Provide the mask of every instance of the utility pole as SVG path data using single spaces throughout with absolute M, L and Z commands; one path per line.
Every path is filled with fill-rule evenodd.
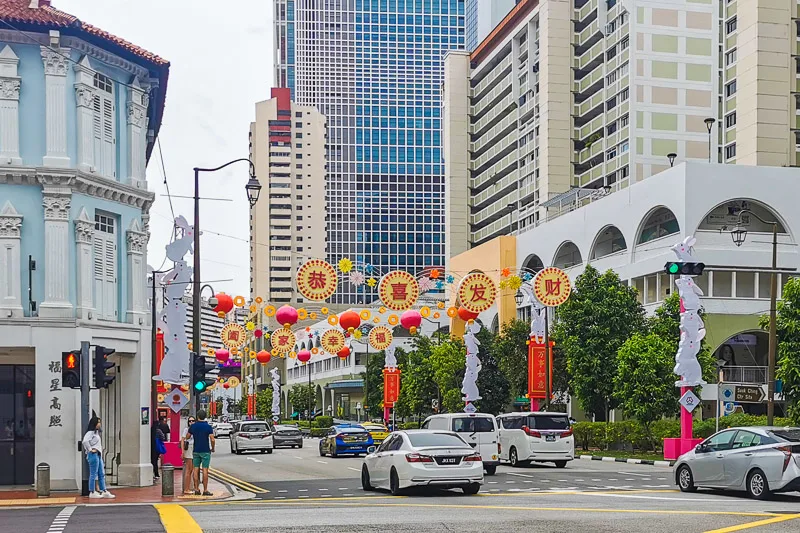
M 87 341 L 81 341 L 81 429 L 80 433 L 81 435 L 88 430 L 89 421 L 91 376 L 90 343 Z M 86 454 L 81 445 L 78 449 L 84 451 L 81 455 L 82 475 L 81 492 L 82 496 L 89 496 L 89 490 L 88 482 L 89 478 L 89 468 Z

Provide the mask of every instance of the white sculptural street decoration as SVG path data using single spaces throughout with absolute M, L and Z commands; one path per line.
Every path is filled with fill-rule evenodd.
M 465 411 L 469 412 L 475 409 L 471 402 L 481 399 L 477 385 L 477 381 L 478 375 L 481 369 L 481 363 L 478 357 L 480 343 L 476 336 L 481 327 L 476 321 L 471 324 L 468 324 L 464 336 L 463 336 L 466 348 L 465 373 L 461 391 L 464 395 L 463 399 L 466 403 Z
M 281 391 L 280 375 L 277 367 L 273 367 L 270 371 L 272 390 L 272 413 L 274 417 L 280 417 L 281 409 Z
M 682 378 L 674 383 L 676 387 L 690 387 L 704 385 L 707 383 L 702 379 L 702 370 L 697 358 L 701 345 L 702 340 L 705 336 L 706 332 L 703 321 L 699 316 L 700 298 L 703 294 L 702 290 L 695 284 L 691 276 L 681 275 L 675 282 L 683 306 L 680 319 L 680 328 L 681 334 L 675 365 L 673 372 Z M 680 261 L 689 262 L 694 262 L 692 247 L 697 240 L 692 236 L 688 236 L 681 242 L 671 247 Z
M 546 309 L 535 296 L 532 289 L 528 284 L 524 284 L 519 289 L 526 295 L 532 306 L 532 315 L 530 335 L 533 342 L 540 343 L 544 343 L 546 324 L 545 315 Z
M 189 225 L 183 215 L 175 218 L 175 225 L 183 230 L 183 234 L 165 247 L 167 258 L 174 262 L 174 267 L 162 276 L 160 282 L 167 287 L 164 306 L 157 316 L 157 324 L 164 336 L 165 354 L 160 366 L 159 375 L 153 377 L 153 380 L 178 385 L 185 385 L 189 383 L 190 361 L 185 325 L 188 306 L 183 302 L 182 298 L 192 279 L 193 270 L 184 259 L 187 252 L 193 252 L 194 227 Z
M 385 349 L 385 363 L 384 367 L 387 369 L 392 370 L 396 369 L 398 367 L 397 360 L 395 354 L 395 346 L 391 346 Z

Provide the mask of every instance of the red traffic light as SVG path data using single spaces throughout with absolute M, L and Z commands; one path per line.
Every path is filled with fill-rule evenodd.
M 70 370 L 73 370 L 77 368 L 77 359 L 75 355 L 71 353 L 67 356 L 66 361 L 66 368 Z

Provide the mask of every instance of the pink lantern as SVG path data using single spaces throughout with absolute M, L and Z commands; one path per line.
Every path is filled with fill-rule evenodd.
M 297 354 L 297 360 L 303 363 L 304 363 L 308 362 L 311 358 L 311 353 L 309 350 L 303 349 L 305 350 L 300 350 Z
M 227 362 L 230 357 L 230 353 L 228 350 L 224 349 L 218 349 L 215 353 L 216 359 L 224 363 Z
M 417 329 L 421 324 L 422 318 L 421 314 L 416 310 L 411 309 L 406 311 L 401 315 L 400 320 L 401 326 L 409 330 L 412 334 L 416 333 Z
M 284 305 L 278 309 L 275 316 L 278 323 L 282 325 L 288 329 L 290 326 L 295 324 L 298 320 L 298 311 L 293 307 L 288 305 Z

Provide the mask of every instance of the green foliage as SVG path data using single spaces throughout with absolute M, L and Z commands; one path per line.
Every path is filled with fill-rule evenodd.
M 530 333 L 530 325 L 523 321 L 516 319 L 504 325 L 492 344 L 492 352 L 498 361 L 498 365 L 508 380 L 510 394 L 514 397 L 524 397 L 528 391 L 528 348 L 527 343 Z
M 451 340 L 434 347 L 429 359 L 429 363 L 433 371 L 433 380 L 441 393 L 441 409 L 450 412 L 462 411 L 464 406 L 461 391 L 462 382 L 465 371 L 465 348 L 459 340 Z
M 482 399 L 476 402 L 476 406 L 480 412 L 496 414 L 503 412 L 510 399 L 510 389 L 507 375 L 500 368 L 500 360 L 493 346 L 495 337 L 489 330 L 482 328 L 476 336 L 481 344 L 479 348 L 479 357 L 482 367 L 477 380 L 477 385 Z
M 655 421 L 669 415 L 676 416 L 678 413 L 673 373 L 674 355 L 668 342 L 655 333 L 646 334 L 634 333 L 620 348 L 617 355 L 617 374 L 615 378 L 615 397 L 625 414 L 639 421 L 646 433 L 650 434 L 650 425 Z
M 364 402 L 367 406 L 367 418 L 382 416 L 383 385 L 383 378 L 382 371 L 384 364 L 385 352 L 370 352 L 367 362 L 366 371 L 360 374 L 364 382 L 365 398 Z M 403 350 L 399 348 L 394 352 L 399 361 L 403 359 L 405 354 Z
M 270 387 L 257 392 L 256 395 L 256 418 L 263 420 L 268 420 L 272 418 L 272 388 Z
M 299 412 L 302 415 L 305 410 L 311 411 L 313 407 L 315 399 L 315 396 L 313 384 L 311 386 L 307 385 L 295 384 L 290 390 L 288 395 L 289 400 L 295 411 Z
M 776 330 L 778 342 L 776 357 L 776 378 L 783 381 L 783 394 L 786 400 L 788 413 L 793 424 L 800 424 L 800 278 L 790 278 L 784 286 L 781 300 L 777 302 L 776 325 Z M 769 327 L 769 316 L 760 316 L 759 325 L 767 331 Z
M 328 434 L 329 428 L 330 427 L 326 428 L 314 428 L 310 429 L 310 436 L 313 438 L 319 438 L 323 437 Z
M 329 416 L 317 416 L 313 422 L 312 426 L 319 428 L 329 429 L 334 423 L 333 417 Z
M 555 325 L 552 336 L 566 359 L 567 370 L 571 379 L 570 390 L 574 393 L 585 412 L 595 415 L 596 419 L 605 420 L 610 409 L 616 408 L 617 400 L 614 394 L 614 379 L 617 374 L 617 351 L 631 335 L 644 329 L 644 310 L 636 298 L 636 290 L 622 283 L 618 275 L 610 270 L 602 274 L 588 264 L 586 269 L 577 279 L 571 296 L 558 310 L 558 321 Z
M 399 356 L 401 350 L 397 349 L 395 353 L 398 360 L 398 365 L 402 372 L 400 394 L 395 408 L 398 416 L 405 417 L 413 415 L 420 415 L 431 411 L 431 400 L 438 397 L 438 390 L 433 377 L 433 368 L 430 358 L 436 341 L 422 335 L 414 337 L 412 350 Z

